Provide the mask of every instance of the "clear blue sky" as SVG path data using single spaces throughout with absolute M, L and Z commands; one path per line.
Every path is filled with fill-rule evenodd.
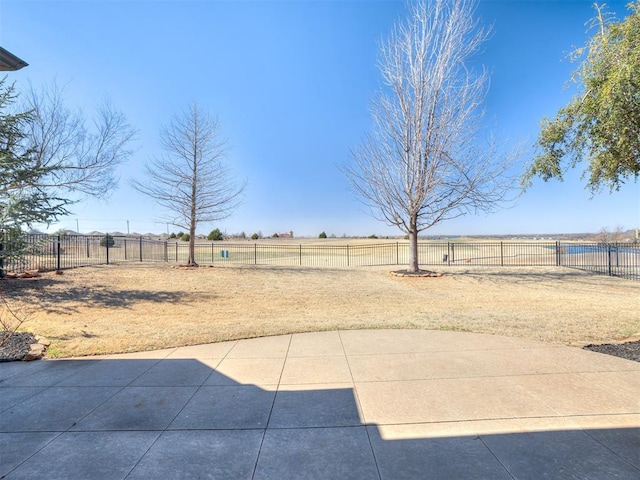
M 379 43 L 406 9 L 402 1 L 62 1 L 0 0 L 0 44 L 31 65 L 10 75 L 20 89 L 30 82 L 36 87 L 55 80 L 66 87 L 66 104 L 84 109 L 88 116 L 97 101 L 107 95 L 140 132 L 135 155 L 120 169 L 121 185 L 105 203 L 91 200 L 74 205 L 73 214 L 51 227 L 85 231 L 127 231 L 142 233 L 167 231 L 166 224 L 153 222 L 163 216 L 153 201 L 132 190 L 127 181 L 140 177 L 144 161 L 158 151 L 159 127 L 194 100 L 217 116 L 232 148 L 228 161 L 237 178 L 248 181 L 244 203 L 231 217 L 215 225 L 201 225 L 198 233 L 207 233 L 215 226 L 228 233 L 261 231 L 265 235 L 293 230 L 297 236 L 317 236 L 320 231 L 337 235 L 398 235 L 402 232 L 373 219 L 348 189 L 348 183 L 336 166 L 346 161 L 369 127 L 368 106 L 381 81 L 375 64 Z M 492 24 L 494 32 L 479 60 L 491 71 L 491 89 L 487 101 L 487 119 L 496 135 L 510 143 L 522 139 L 533 145 L 542 116 L 551 116 L 572 97 L 565 86 L 575 66 L 565 59 L 567 52 L 586 41 L 585 24 L 593 15 L 592 1 L 482 0 L 477 13 L 485 24 Z M 468 216 L 438 225 L 425 234 L 563 233 L 597 231 L 603 227 L 640 228 L 640 185 L 631 183 L 615 194 L 605 191 L 592 199 L 577 169 L 563 183 L 538 181 L 510 208 L 491 215 Z M 626 15 L 625 2 L 608 1 L 609 8 L 622 18 Z

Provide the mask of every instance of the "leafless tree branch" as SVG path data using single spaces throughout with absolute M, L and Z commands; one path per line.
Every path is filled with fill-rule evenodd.
M 25 109 L 31 112 L 33 118 L 29 125 L 26 138 L 30 149 L 34 152 L 34 161 L 37 167 L 48 170 L 49 174 L 40 180 L 39 188 L 52 189 L 103 198 L 108 197 L 117 186 L 118 180 L 114 169 L 128 159 L 132 152 L 130 146 L 137 136 L 137 131 L 129 125 L 123 113 L 115 109 L 110 101 L 106 99 L 98 105 L 92 128 L 88 127 L 82 111 L 68 109 L 63 102 L 64 90 L 54 84 L 37 91 L 32 87 L 27 91 Z
M 502 153 L 492 140 L 484 146 L 479 138 L 484 114 L 482 106 L 488 87 L 489 78 L 486 70 L 474 71 L 468 65 L 470 57 L 477 53 L 489 34 L 474 18 L 474 0 L 435 0 L 410 2 L 408 20 L 395 26 L 387 40 L 382 46 L 378 65 L 385 88 L 371 106 L 372 128 L 359 148 L 353 152 L 354 163 L 344 168 L 354 190 L 369 207 L 377 218 L 406 232 L 411 240 L 409 271 L 419 271 L 417 243 L 418 233 L 444 220 L 452 219 L 473 211 L 492 211 L 504 201 L 514 182 L 507 174 L 517 155 Z

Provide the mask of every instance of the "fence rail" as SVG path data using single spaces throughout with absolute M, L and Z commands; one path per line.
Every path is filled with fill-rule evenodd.
M 424 266 L 448 265 L 512 266 L 552 266 L 574 268 L 611 276 L 640 280 L 640 243 L 607 244 L 564 242 L 428 242 L 418 244 L 420 264 Z M 0 274 L 9 271 L 19 272 L 32 269 L 44 271 L 65 269 L 91 265 L 130 262 L 161 262 L 184 263 L 188 260 L 188 244 L 184 242 L 171 242 L 132 237 L 67 235 L 23 235 L 15 239 L 0 235 Z M 211 242 L 195 244 L 195 259 L 200 264 L 225 264 L 336 267 L 346 267 L 407 264 L 409 259 L 409 247 L 407 242 L 392 242 L 376 244 L 349 244 L 341 245 L 250 243 Z

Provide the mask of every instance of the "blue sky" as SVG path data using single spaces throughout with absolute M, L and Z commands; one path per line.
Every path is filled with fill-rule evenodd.
M 314 1 L 66 1 L 0 0 L 0 44 L 31 65 L 10 75 L 20 89 L 30 82 L 36 87 L 54 81 L 65 86 L 67 106 L 81 107 L 88 116 L 99 99 L 107 95 L 139 131 L 136 153 L 120 169 L 121 185 L 107 201 L 87 200 L 73 206 L 73 214 L 51 227 L 85 231 L 128 231 L 142 233 L 167 231 L 157 205 L 128 186 L 130 178 L 141 178 L 143 162 L 158 153 L 159 128 L 194 100 L 219 118 L 223 132 L 232 147 L 227 161 L 237 178 L 248 182 L 242 206 L 229 218 L 214 225 L 200 225 L 198 233 L 207 233 L 215 226 L 228 233 L 261 231 L 265 235 L 293 230 L 296 236 L 317 236 L 320 231 L 337 235 L 401 235 L 398 230 L 375 220 L 353 194 L 337 165 L 349 161 L 351 150 L 357 147 L 369 127 L 368 107 L 381 81 L 375 64 L 380 43 L 405 11 L 405 2 L 356 0 Z M 568 52 L 586 41 L 585 24 L 593 15 L 592 1 L 481 0 L 477 13 L 485 24 L 493 26 L 493 34 L 478 59 L 491 73 L 491 89 L 486 101 L 487 123 L 501 141 L 534 143 L 542 116 L 552 117 L 573 95 L 565 87 L 575 66 L 565 59 Z M 443 235 L 590 232 L 606 227 L 640 228 L 640 185 L 631 183 L 614 194 L 605 191 L 592 198 L 578 169 L 569 173 L 563 183 L 538 181 L 509 208 L 490 215 L 468 216 L 440 224 L 424 234 Z M 625 2 L 609 1 L 608 6 L 621 20 L 626 15 Z

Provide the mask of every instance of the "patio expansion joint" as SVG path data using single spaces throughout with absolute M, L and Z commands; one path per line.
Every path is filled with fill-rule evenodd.
M 293 335 L 289 335 L 289 338 L 285 355 L 278 379 L 277 386 L 272 399 L 268 417 L 260 439 L 260 444 L 258 448 L 258 453 L 256 457 L 252 472 L 251 478 L 253 479 L 255 477 L 257 469 L 263 449 L 265 437 L 271 421 L 276 400 L 278 392 L 279 391 L 285 366 L 288 359 L 292 341 Z
M 42 447 L 33 452 L 33 454 L 29 456 L 4 475 L 0 477 L 0 480 L 11 474 L 13 472 L 29 461 L 35 456 L 65 433 L 66 432 L 60 431 L 49 431 L 39 432 L 41 431 L 35 432 L 31 431 L 25 432 L 12 432 L 7 433 L 59 433 L 54 436 L 48 441 L 42 445 Z M 0 432 L 1 433 L 5 432 Z
M 366 434 L 369 447 L 374 463 L 378 479 L 382 478 L 380 470 L 379 461 L 376 455 L 375 451 L 369 430 L 367 427 L 367 422 L 357 389 L 350 362 L 344 346 L 344 342 L 342 336 L 342 332 L 338 330 L 338 334 L 344 357 L 346 361 L 350 377 L 357 408 L 359 416 L 360 416 L 362 425 Z
M 354 386 L 366 384 L 389 383 L 426 382 L 435 381 L 449 381 L 468 380 L 494 379 L 505 378 L 503 379 L 516 378 L 527 378 L 548 376 L 569 375 L 575 375 L 597 373 L 601 373 L 601 371 L 591 371 L 579 372 L 566 371 L 562 372 L 552 372 L 530 373 L 521 373 L 494 375 L 445 376 L 435 376 L 416 378 L 394 379 L 368 380 L 362 380 L 354 381 Z M 619 372 L 619 370 L 611 372 Z
M 561 418 L 565 419 L 578 418 L 592 418 L 595 414 L 573 414 L 569 415 L 559 413 L 555 415 L 539 415 L 517 416 L 490 417 L 478 418 L 447 420 L 419 421 L 371 423 L 363 424 L 370 427 L 400 426 L 411 425 L 446 425 L 484 423 L 482 422 L 520 420 L 542 420 L 549 419 L 549 420 Z M 611 413 L 609 414 L 597 414 L 598 417 L 624 417 L 630 415 L 640 415 L 640 413 Z M 477 432 L 472 435 L 481 435 Z M 578 429 L 584 430 L 582 427 Z
M 477 439 L 482 443 L 487 450 L 504 470 L 511 478 L 511 479 L 516 480 L 517 476 L 516 478 L 514 475 L 504 463 L 496 454 L 485 441 L 482 437 L 482 435 L 477 435 Z
M 638 470 L 639 475 L 640 479 L 640 461 L 638 465 L 632 463 L 626 458 L 620 455 L 617 451 L 613 450 L 610 446 L 600 440 L 595 436 L 589 433 L 588 429 L 582 429 L 583 433 L 593 440 L 627 464 L 631 467 Z

